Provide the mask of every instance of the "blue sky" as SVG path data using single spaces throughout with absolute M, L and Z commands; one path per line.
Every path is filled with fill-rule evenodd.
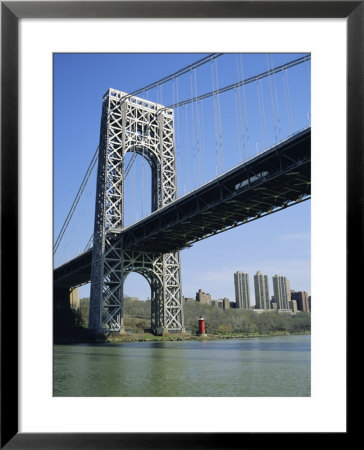
M 225 94 L 221 94 L 219 106 L 212 99 L 186 107 L 178 108 L 175 113 L 178 191 L 181 195 L 285 137 L 310 123 L 310 64 L 305 63 L 286 72 Z M 98 145 L 102 98 L 108 87 L 131 93 L 202 58 L 205 54 L 54 54 L 54 235 L 57 236 L 93 155 Z M 249 273 L 252 304 L 254 304 L 253 275 L 259 270 L 269 276 L 272 296 L 272 276 L 278 273 L 287 276 L 293 289 L 310 291 L 310 200 L 200 242 L 181 252 L 183 295 L 193 297 L 199 288 L 217 298 L 227 297 L 234 301 L 233 273 L 238 270 Z M 302 56 L 295 54 L 250 54 L 238 55 L 228 54 L 160 88 L 139 96 L 167 105 L 201 94 L 262 72 Z M 93 230 L 94 198 L 96 171 L 94 171 L 55 260 L 56 265 L 83 250 Z M 150 212 L 150 169 L 142 157 L 138 157 L 128 177 L 126 188 L 126 224 L 139 219 Z M 141 275 L 132 274 L 125 280 L 124 293 L 144 299 L 150 296 L 149 286 Z M 87 295 L 89 288 L 83 287 L 80 295 Z M 220 128 L 222 145 L 217 142 Z M 216 120 L 220 120 L 220 125 L 215 126 Z

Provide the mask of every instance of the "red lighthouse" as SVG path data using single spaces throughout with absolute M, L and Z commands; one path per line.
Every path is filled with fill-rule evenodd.
M 199 330 L 198 334 L 200 335 L 204 335 L 206 334 L 205 331 L 205 322 L 203 317 L 200 317 L 199 320 Z

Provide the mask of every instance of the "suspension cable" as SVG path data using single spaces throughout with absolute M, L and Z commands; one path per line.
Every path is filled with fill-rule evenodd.
M 92 234 L 89 239 L 84 250 L 85 251 L 86 251 L 90 248 L 92 243 L 93 243 L 93 240 L 94 234 Z
M 61 229 L 54 245 L 54 254 L 55 254 L 71 219 L 78 204 L 82 194 L 89 179 L 98 158 L 98 152 L 99 148 L 98 146 L 88 167 L 85 175 L 83 179 L 73 202 L 63 225 Z
M 83 180 L 69 212 L 60 232 L 57 238 L 54 248 L 54 253 L 56 252 L 67 228 L 73 215 L 82 194 L 84 190 L 97 161 L 98 153 L 98 147 L 90 163 L 85 176 Z M 133 154 L 126 167 L 124 177 L 126 178 L 128 175 L 132 166 L 138 154 L 134 153 Z M 93 233 L 87 242 L 84 252 L 89 249 L 93 239 Z
M 263 72 L 259 74 L 224 87 L 201 95 L 197 97 L 192 98 L 182 101 L 178 103 L 161 108 L 160 112 L 161 111 L 168 109 L 176 108 L 197 101 L 202 100 L 206 98 L 226 92 L 237 87 L 246 85 L 269 76 L 271 76 L 282 71 L 303 63 L 311 59 L 311 55 L 309 54 L 302 57 L 282 65 L 276 67 L 268 71 Z
M 138 89 L 127 95 L 122 98 L 123 101 L 130 97 L 135 96 L 150 90 L 165 83 L 181 76 L 185 74 L 191 70 L 199 67 L 206 63 L 223 55 L 225 53 L 213 53 L 171 74 L 163 78 L 148 85 Z

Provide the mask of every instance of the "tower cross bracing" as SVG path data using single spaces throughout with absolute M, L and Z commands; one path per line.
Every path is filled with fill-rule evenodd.
M 99 151 L 93 249 L 91 273 L 91 290 L 89 328 L 98 333 L 123 332 L 123 286 L 126 276 L 131 272 L 138 272 L 146 278 L 151 288 L 152 313 L 151 318 L 152 331 L 157 334 L 184 331 L 181 288 L 181 269 L 179 252 L 171 253 L 160 253 L 124 249 L 121 232 L 124 227 L 124 180 L 125 156 L 127 152 L 133 152 L 142 156 L 147 160 L 151 168 L 152 189 L 151 202 L 152 212 L 175 201 L 177 194 L 176 165 L 174 138 L 174 119 L 173 110 L 156 103 L 132 96 L 120 91 L 109 89 L 103 98 Z

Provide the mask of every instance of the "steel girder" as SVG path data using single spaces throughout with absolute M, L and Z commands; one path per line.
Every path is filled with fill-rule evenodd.
M 152 307 L 152 331 L 158 333 L 184 331 L 182 303 L 179 252 L 165 253 L 161 251 L 146 252 L 141 249 L 132 252 L 124 250 L 122 234 L 124 219 L 124 161 L 127 152 L 134 152 L 145 157 L 150 165 L 152 173 L 152 212 L 173 202 L 176 198 L 177 189 L 175 159 L 173 111 L 162 106 L 110 88 L 103 99 L 99 153 L 93 252 L 92 258 L 90 312 L 89 327 L 97 333 L 123 332 L 123 285 L 126 275 L 132 271 L 141 273 L 148 281 L 151 287 Z

